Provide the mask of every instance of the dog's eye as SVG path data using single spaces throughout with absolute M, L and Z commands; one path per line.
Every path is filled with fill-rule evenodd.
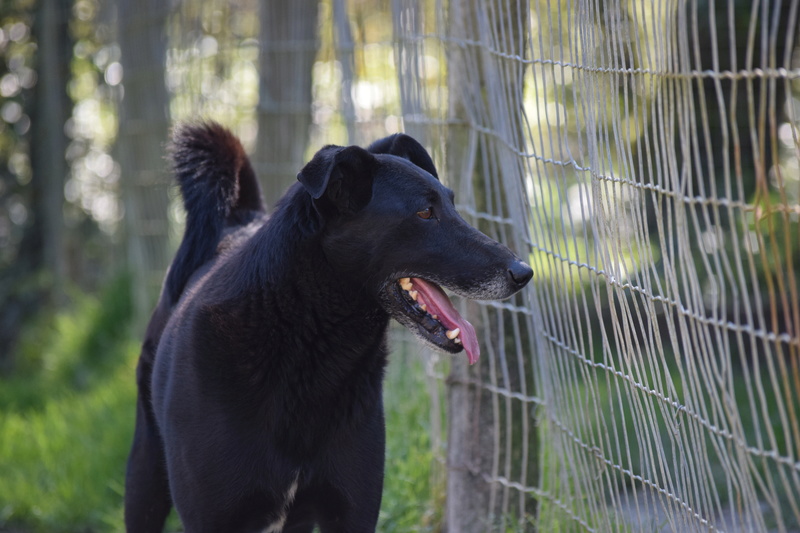
M 427 219 L 431 218 L 432 214 L 432 209 L 429 207 L 421 211 L 417 212 L 417 216 L 423 219 Z

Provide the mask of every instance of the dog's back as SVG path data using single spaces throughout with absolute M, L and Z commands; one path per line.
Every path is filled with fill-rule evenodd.
M 137 369 L 137 380 L 139 392 L 136 429 L 126 480 L 126 523 L 129 531 L 160 531 L 171 505 L 160 435 L 153 412 L 151 382 L 155 357 L 162 334 L 176 305 L 195 274 L 226 249 L 235 247 L 244 227 L 265 216 L 258 182 L 244 150 L 239 141 L 230 131 L 216 123 L 200 123 L 180 126 L 175 129 L 170 149 L 174 173 L 182 195 L 186 214 L 185 233 L 165 280 L 159 302 L 148 325 Z

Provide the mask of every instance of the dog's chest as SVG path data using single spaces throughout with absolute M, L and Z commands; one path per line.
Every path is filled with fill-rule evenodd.
M 297 491 L 299 483 L 299 473 L 297 473 L 293 481 L 283 495 L 283 502 L 279 506 L 279 510 L 276 519 L 271 522 L 263 531 L 263 533 L 280 533 L 284 528 L 290 507 L 294 501 Z

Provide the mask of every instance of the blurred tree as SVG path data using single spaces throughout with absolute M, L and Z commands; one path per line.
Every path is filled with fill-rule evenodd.
M 770 186 L 769 173 L 779 161 L 774 137 L 785 114 L 786 83 L 772 74 L 778 68 L 791 68 L 792 35 L 786 35 L 790 26 L 796 27 L 797 4 L 787 1 L 753 3 L 749 0 L 731 0 L 726 2 L 698 1 L 680 5 L 678 18 L 688 21 L 687 33 L 674 36 L 686 52 L 678 54 L 669 66 L 679 72 L 730 72 L 728 76 L 688 76 L 681 78 L 666 78 L 662 83 L 671 85 L 680 97 L 690 98 L 695 115 L 693 120 L 681 121 L 674 133 L 665 131 L 659 120 L 651 119 L 646 133 L 635 141 L 633 169 L 642 174 L 637 180 L 663 186 L 648 154 L 657 152 L 659 145 L 671 144 L 678 158 L 675 166 L 683 175 L 687 189 L 684 193 L 687 197 L 726 198 L 733 202 L 769 204 L 774 188 Z M 734 231 L 736 223 L 730 219 L 735 210 L 700 204 L 687 213 L 702 230 L 691 233 L 692 246 L 696 251 L 698 273 L 704 281 L 710 273 L 702 258 L 702 247 L 697 241 L 703 230 L 715 230 L 724 238 L 741 239 L 744 228 Z M 645 195 L 647 219 L 651 240 L 659 242 L 659 227 L 676 215 L 669 198 L 662 195 Z M 614 62 L 640 69 L 637 58 L 645 55 L 632 40 L 617 48 L 621 54 L 630 53 L 630 57 L 617 58 Z M 766 74 L 762 76 L 739 76 L 743 70 Z M 621 17 L 629 19 L 635 18 L 623 6 Z
M 18 71 L 21 65 L 35 73 L 30 67 L 32 53 L 25 43 L 30 28 L 31 10 L 10 2 L 3 10 L 0 31 L 0 86 L 1 105 L 0 110 L 0 207 L 0 372 L 10 370 L 13 362 L 12 354 L 20 326 L 35 302 L 35 298 L 28 298 L 20 286 L 27 273 L 21 262 L 17 261 L 20 245 L 27 228 L 30 171 L 27 136 L 27 128 L 18 127 L 21 121 L 30 119 L 23 114 L 24 104 L 30 96 L 30 92 L 21 90 L 18 84 L 13 87 L 6 87 L 6 80 L 19 81 Z M 11 30 L 16 28 L 13 37 Z
M 2 78 L 8 83 L 17 85 L 16 89 L 3 88 L 10 93 L 20 92 L 20 85 L 33 85 L 33 80 L 23 84 L 23 77 L 36 76 L 37 81 L 23 108 L 17 103 L 3 106 L 5 120 L 14 123 L 17 134 L 30 139 L 29 182 L 23 169 L 17 169 L 17 181 L 24 185 L 22 199 L 10 208 L 18 212 L 9 217 L 22 227 L 22 237 L 10 263 L 1 265 L 0 303 L 0 370 L 12 370 L 15 341 L 24 322 L 44 306 L 56 302 L 64 281 L 64 227 L 63 223 L 64 181 L 67 168 L 65 157 L 66 140 L 64 126 L 71 113 L 71 106 L 66 91 L 73 45 L 68 26 L 71 2 L 67 0 L 42 0 L 35 8 L 29 7 L 35 18 L 30 32 L 36 51 L 31 56 L 34 68 L 25 67 L 25 54 L 19 54 L 7 63 L 13 65 L 15 71 Z M 11 26 L 19 35 L 16 42 L 24 41 L 28 27 L 22 19 Z M 24 142 L 17 145 L 11 158 L 17 158 L 17 166 L 26 146 Z
M 333 22 L 336 38 L 335 50 L 337 59 L 341 65 L 342 77 L 340 92 L 340 103 L 343 117 L 347 130 L 348 143 L 356 145 L 359 141 L 356 130 L 356 114 L 352 91 L 355 77 L 355 59 L 354 54 L 355 46 L 351 27 L 351 23 L 346 0 L 333 0 Z
M 166 45 L 166 22 L 170 5 L 160 0 L 120 0 L 118 6 L 118 34 L 123 72 L 123 96 L 119 111 L 120 117 L 117 144 L 120 163 L 123 170 L 122 178 L 128 246 L 128 265 L 132 271 L 134 291 L 134 306 L 137 329 L 142 327 L 154 304 L 169 260 L 168 180 L 164 160 L 164 147 L 167 140 L 170 119 L 168 94 L 165 79 Z
M 40 247 L 41 263 L 51 279 L 52 291 L 60 291 L 65 276 L 64 255 L 64 222 L 63 218 L 64 182 L 67 169 L 65 154 L 67 140 L 64 130 L 65 123 L 71 114 L 71 103 L 66 91 L 69 78 L 73 44 L 68 27 L 72 2 L 68 0 L 41 0 L 38 7 L 37 20 L 33 27 L 37 48 L 38 59 L 37 63 L 38 81 L 36 86 L 34 106 L 31 111 L 31 155 L 34 219 Z
M 124 210 L 120 208 L 121 198 L 119 188 L 120 167 L 111 155 L 117 131 L 117 113 L 121 93 L 120 78 L 119 48 L 116 42 L 116 4 L 99 0 L 74 0 L 70 29 L 75 44 L 71 64 L 71 78 L 68 84 L 68 93 L 73 103 L 72 114 L 65 129 L 69 140 L 66 150 L 69 167 L 68 179 L 64 187 L 66 201 L 64 214 L 66 235 L 67 260 L 66 275 L 70 282 L 86 290 L 96 289 L 123 265 L 123 254 L 118 253 L 121 245 L 119 238 Z
M 765 74 L 748 78 L 719 80 L 709 77 L 694 81 L 690 89 L 696 113 L 691 139 L 677 138 L 674 143 L 683 149 L 684 165 L 691 168 L 694 177 L 686 194 L 744 202 L 757 206 L 759 210 L 749 215 L 737 210 L 699 204 L 691 214 L 698 226 L 721 241 L 719 248 L 726 251 L 734 262 L 741 262 L 758 272 L 758 292 L 765 295 L 762 301 L 764 319 L 757 327 L 776 332 L 800 331 L 800 313 L 797 301 L 797 282 L 800 277 L 800 241 L 795 234 L 796 224 L 784 207 L 792 204 L 791 179 L 781 175 L 777 136 L 779 126 L 786 118 L 788 82 L 773 75 L 778 68 L 792 68 L 791 56 L 798 24 L 798 3 L 789 1 L 755 2 L 740 0 L 721 2 L 702 0 L 688 7 L 687 20 L 698 20 L 690 33 L 691 67 L 699 72 L 709 70 L 738 72 L 742 70 Z M 719 285 L 718 294 L 733 290 L 734 298 L 716 297 L 710 306 L 714 315 L 721 314 L 738 323 L 746 313 L 736 295 L 741 289 L 732 273 L 727 273 L 728 280 L 715 280 L 716 268 L 706 261 L 712 254 L 709 246 L 693 242 L 698 273 L 703 283 Z M 757 236 L 760 252 L 754 260 L 741 257 L 740 248 L 748 234 Z M 789 348 L 798 356 L 798 347 L 794 345 Z M 717 310 L 721 300 L 728 307 Z M 693 234 L 698 240 L 702 233 Z
M 260 3 L 260 45 L 259 76 L 260 94 L 258 108 L 258 144 L 253 157 L 257 173 L 260 177 L 267 206 L 272 206 L 290 184 L 296 182 L 296 175 L 303 163 L 309 137 L 309 130 L 312 118 L 312 70 L 319 46 L 318 31 L 319 0 L 296 0 L 289 2 L 282 0 L 265 0 Z

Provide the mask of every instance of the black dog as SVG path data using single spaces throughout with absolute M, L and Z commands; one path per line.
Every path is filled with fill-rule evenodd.
M 473 328 L 456 312 L 440 285 L 469 298 L 506 298 L 527 284 L 533 271 L 508 250 L 468 225 L 455 211 L 452 192 L 441 185 L 429 154 L 413 138 L 400 134 L 376 142 L 369 148 L 324 146 L 302 170 L 271 216 L 265 216 L 255 175 L 238 140 L 223 127 L 212 123 L 180 127 L 174 136 L 172 154 L 187 213 L 186 231 L 147 331 L 137 371 L 139 392 L 135 435 L 127 470 L 125 512 L 129 532 L 159 532 L 173 503 L 188 532 L 311 532 L 317 523 L 324 532 L 374 532 L 381 502 L 384 462 L 384 422 L 381 387 L 387 355 L 386 332 L 392 316 L 425 340 L 448 353 L 466 350 L 471 363 L 478 359 L 478 343 Z

